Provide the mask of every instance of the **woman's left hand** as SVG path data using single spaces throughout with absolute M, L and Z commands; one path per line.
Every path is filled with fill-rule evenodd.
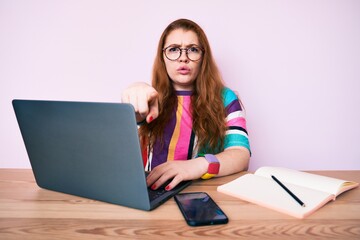
M 189 160 L 175 160 L 166 162 L 154 168 L 147 177 L 147 184 L 151 189 L 155 190 L 162 186 L 169 180 L 172 181 L 166 186 L 164 186 L 166 190 L 171 190 L 182 181 L 198 179 L 207 171 L 208 163 L 204 157 L 200 157 L 195 159 Z

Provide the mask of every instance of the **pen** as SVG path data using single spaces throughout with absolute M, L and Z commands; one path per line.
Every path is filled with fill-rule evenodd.
M 303 207 L 305 207 L 305 204 L 294 194 L 284 185 L 278 180 L 275 176 L 271 175 L 272 179 L 275 180 L 276 184 L 277 183 L 290 195 Z

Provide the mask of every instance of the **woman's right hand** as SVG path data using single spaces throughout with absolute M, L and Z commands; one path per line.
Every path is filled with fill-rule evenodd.
M 149 123 L 158 117 L 159 112 L 158 99 L 158 93 L 153 87 L 146 83 L 140 82 L 130 85 L 122 94 L 122 103 L 128 103 L 132 104 L 135 110 L 137 122 L 141 122 L 145 119 Z

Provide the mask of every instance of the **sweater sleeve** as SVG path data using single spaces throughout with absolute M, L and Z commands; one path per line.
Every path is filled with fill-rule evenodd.
M 246 122 L 245 113 L 236 94 L 228 88 L 224 88 L 223 93 L 223 99 L 225 107 L 226 112 L 227 132 L 226 130 L 224 149 L 231 147 L 238 146 L 246 147 L 249 151 L 251 153 L 247 130 L 246 126 Z

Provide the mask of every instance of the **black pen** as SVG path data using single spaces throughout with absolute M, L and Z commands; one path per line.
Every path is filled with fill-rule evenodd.
M 294 194 L 284 185 L 278 180 L 275 176 L 271 175 L 272 179 L 276 181 L 276 183 L 277 183 L 290 195 L 303 207 L 305 207 L 305 204 Z

